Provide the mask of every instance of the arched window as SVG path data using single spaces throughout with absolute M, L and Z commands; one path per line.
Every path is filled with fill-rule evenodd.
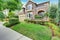
M 42 10 L 41 9 L 38 13 L 39 16 L 44 16 L 44 11 Z

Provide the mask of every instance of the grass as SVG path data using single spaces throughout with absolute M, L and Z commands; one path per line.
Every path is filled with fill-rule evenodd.
M 60 38 L 56 36 L 57 37 L 53 37 L 52 40 L 60 40 Z
M 12 29 L 28 37 L 34 40 L 51 40 L 51 32 L 49 28 L 48 27 L 36 24 L 28 23 L 20 23 L 20 24 L 13 26 Z

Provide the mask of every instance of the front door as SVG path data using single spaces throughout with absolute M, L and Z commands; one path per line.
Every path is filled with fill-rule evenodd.
M 29 19 L 33 19 L 34 17 L 32 12 L 29 12 L 27 15 L 28 20 Z

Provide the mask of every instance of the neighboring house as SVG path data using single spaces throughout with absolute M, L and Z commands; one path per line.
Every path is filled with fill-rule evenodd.
M 2 11 L 5 15 L 6 16 L 8 16 L 9 12 L 9 9 L 6 9 Z M 16 10 L 11 12 L 15 13 L 16 17 L 20 11 L 18 10 Z
M 8 16 L 9 10 L 10 9 L 6 9 L 2 11 L 4 12 L 3 13 L 7 16 Z
M 23 6 L 23 8 L 19 14 L 19 18 L 21 18 L 21 16 L 20 15 L 25 14 L 25 18 L 24 19 L 26 18 L 26 19 L 32 19 L 32 20 L 35 19 L 35 15 L 38 15 L 41 16 L 41 15 L 44 15 L 48 11 L 48 8 L 49 8 L 49 1 L 48 2 L 40 3 L 40 4 L 34 3 L 34 2 L 32 2 L 32 0 L 29 0 L 26 5 Z M 22 20 L 20 19 L 20 20 Z M 23 19 L 23 18 L 22 19 Z

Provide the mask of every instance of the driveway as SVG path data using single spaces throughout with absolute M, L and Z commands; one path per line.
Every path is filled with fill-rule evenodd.
M 13 30 L 2 25 L 4 24 L 1 22 L 0 23 L 0 40 L 33 40 L 29 38 L 21 34 L 20 34 Z

